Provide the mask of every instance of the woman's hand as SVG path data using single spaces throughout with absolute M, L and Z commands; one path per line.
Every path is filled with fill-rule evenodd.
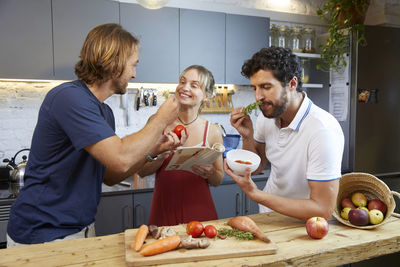
M 216 173 L 214 168 L 213 165 L 193 165 L 192 168 L 193 172 L 198 175 L 205 179 L 212 179 L 215 175 Z

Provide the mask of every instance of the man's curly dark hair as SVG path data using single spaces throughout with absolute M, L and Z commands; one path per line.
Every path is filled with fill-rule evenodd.
M 283 87 L 287 85 L 291 79 L 295 76 L 297 77 L 298 83 L 296 90 L 300 92 L 302 91 L 301 68 L 299 60 L 297 56 L 293 54 L 291 50 L 280 47 L 270 47 L 266 48 L 263 48 L 252 56 L 253 57 L 245 62 L 242 67 L 242 75 L 249 78 L 260 70 L 270 70 L 273 74 L 276 79 L 280 81 Z

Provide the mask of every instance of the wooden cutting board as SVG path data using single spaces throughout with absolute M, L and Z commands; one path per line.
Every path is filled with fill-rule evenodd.
M 125 258 L 127 266 L 140 266 L 160 264 L 179 263 L 186 262 L 210 260 L 239 257 L 275 254 L 277 251 L 277 247 L 274 242 L 266 243 L 256 239 L 248 241 L 241 241 L 231 237 L 224 240 L 219 239 L 215 240 L 210 238 L 211 245 L 205 249 L 193 249 L 189 250 L 185 249 L 178 249 L 157 255 L 144 257 L 130 247 L 134 242 L 137 230 L 138 229 L 127 229 L 124 234 L 125 244 Z M 172 227 L 182 238 L 187 237 L 185 230 L 186 225 L 180 225 Z M 156 241 L 149 235 L 146 240 L 146 244 Z M 218 229 L 224 227 L 229 227 L 225 225 L 215 225 Z

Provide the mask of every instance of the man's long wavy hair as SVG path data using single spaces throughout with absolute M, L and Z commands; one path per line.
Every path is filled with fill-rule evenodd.
M 75 73 L 79 79 L 88 84 L 99 83 L 103 83 L 111 79 L 120 77 L 123 71 L 129 57 L 133 52 L 132 48 L 138 49 L 139 44 L 139 40 L 116 23 L 109 23 L 97 26 L 90 31 L 87 36 L 80 53 L 80 59 L 75 66 Z

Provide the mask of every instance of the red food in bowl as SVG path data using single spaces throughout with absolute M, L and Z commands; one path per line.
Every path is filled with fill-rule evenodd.
M 249 165 L 253 164 L 249 161 L 236 160 L 234 161 L 241 164 L 245 164 Z

